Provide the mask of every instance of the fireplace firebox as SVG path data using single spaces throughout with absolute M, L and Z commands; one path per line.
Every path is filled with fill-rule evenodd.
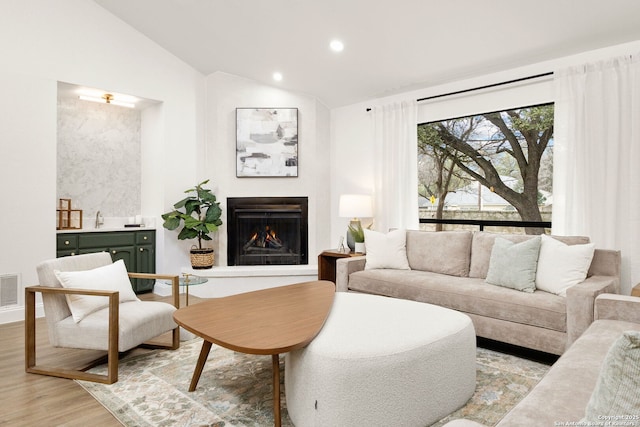
M 239 265 L 291 265 L 308 264 L 308 199 L 304 197 L 240 197 L 242 198 L 227 198 L 227 227 L 228 233 L 227 262 L 228 266 Z

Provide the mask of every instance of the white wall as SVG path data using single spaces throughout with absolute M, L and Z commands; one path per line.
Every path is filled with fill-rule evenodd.
M 207 77 L 207 137 L 203 152 L 202 179 L 211 178 L 210 186 L 220 201 L 223 212 L 223 225 L 216 236 L 216 265 L 226 265 L 227 256 L 226 197 L 252 197 L 305 196 L 309 197 L 309 264 L 317 264 L 317 253 L 330 245 L 329 233 L 330 213 L 328 204 L 330 187 L 328 181 L 330 171 L 329 144 L 329 110 L 309 96 L 289 92 L 225 73 L 217 72 Z M 299 162 L 298 177 L 278 178 L 236 178 L 236 109 L 241 107 L 256 108 L 298 108 L 298 148 Z
M 3 3 L 0 19 L 0 84 L 1 150 L 0 160 L 1 200 L 0 219 L 0 274 L 18 274 L 20 287 L 37 283 L 35 265 L 42 260 L 55 257 L 56 161 L 56 86 L 59 81 L 123 93 L 160 101 L 162 105 L 148 115 L 151 121 L 142 129 L 143 163 L 142 190 L 142 214 L 159 215 L 173 203 L 199 174 L 197 168 L 197 148 L 203 145 L 204 131 L 204 77 L 90 0 L 61 0 L 53 2 L 46 0 L 10 0 Z M 179 272 L 184 263 L 179 257 L 173 257 L 174 239 L 165 239 L 161 228 L 160 251 L 169 255 L 159 259 L 158 272 Z M 23 319 L 22 306 L 0 310 L 0 323 Z M 153 156 L 144 157 L 152 145 Z
M 56 135 L 56 82 L 51 80 L 0 72 L 0 115 L 2 123 L 0 130 L 0 228 L 0 274 L 18 274 L 18 285 L 37 284 L 35 265 L 37 261 L 55 256 Z M 22 310 L 24 291 L 19 288 L 18 297 L 20 306 L 13 309 L 0 310 L 0 322 L 24 319 Z
M 331 236 L 334 247 L 337 243 L 337 236 L 344 235 L 349 219 L 338 217 L 338 201 L 340 194 L 347 193 L 372 191 L 371 186 L 373 179 L 373 159 L 370 148 L 373 137 L 372 130 L 372 114 L 365 110 L 371 107 L 409 99 L 416 99 L 453 92 L 553 71 L 563 67 L 624 54 L 637 53 L 640 48 L 640 41 L 588 52 L 480 77 L 407 92 L 339 108 L 331 110 L 331 158 L 332 168 L 331 193 Z M 547 78 L 534 82 L 446 97 L 421 103 L 419 109 L 419 123 L 512 107 L 522 106 L 512 102 L 527 98 L 528 105 L 553 101 L 554 97 L 553 81 Z M 622 289 L 628 293 L 631 283 L 623 283 Z M 634 284 L 640 281 L 640 277 L 630 278 Z M 354 157 L 358 157 L 358 162 L 353 162 Z

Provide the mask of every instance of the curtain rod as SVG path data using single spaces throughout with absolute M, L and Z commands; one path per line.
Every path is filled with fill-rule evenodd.
M 456 95 L 469 92 L 501 86 L 528 80 L 549 76 L 555 74 L 552 72 L 543 73 L 531 76 L 514 79 L 502 82 L 495 83 L 467 89 L 436 95 L 431 96 L 417 99 L 417 103 L 418 102 L 435 99 L 448 96 Z M 366 111 L 371 111 L 371 108 L 367 108 Z

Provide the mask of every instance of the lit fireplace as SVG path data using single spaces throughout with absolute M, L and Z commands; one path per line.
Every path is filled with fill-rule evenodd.
M 287 248 L 277 236 L 276 232 L 268 225 L 262 229 L 253 233 L 248 241 L 243 247 L 243 251 L 267 253 L 275 251 L 276 252 L 282 252 L 287 250 Z
M 308 263 L 307 248 L 307 236 L 308 232 L 307 215 L 307 197 L 270 197 L 268 198 L 227 198 L 228 250 L 228 265 L 295 265 Z

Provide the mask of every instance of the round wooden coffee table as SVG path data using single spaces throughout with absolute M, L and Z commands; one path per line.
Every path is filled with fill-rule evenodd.
M 204 340 L 190 386 L 189 391 L 195 390 L 213 343 L 232 350 L 249 354 L 272 355 L 274 425 L 281 426 L 280 396 L 279 354 L 305 347 L 319 333 L 331 309 L 335 292 L 335 284 L 328 281 L 313 281 L 240 294 L 221 298 L 217 298 L 179 309 L 173 315 L 175 321 L 181 326 Z

